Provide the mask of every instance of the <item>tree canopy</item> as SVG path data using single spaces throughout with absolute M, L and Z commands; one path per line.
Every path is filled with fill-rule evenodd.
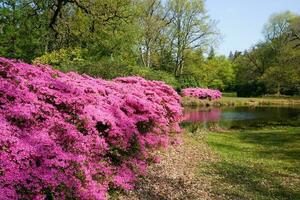
M 265 40 L 257 44 L 252 48 L 237 57 L 234 62 L 238 65 L 237 76 L 238 90 L 241 96 L 253 96 L 264 94 L 285 94 L 289 95 L 300 94 L 300 34 L 299 24 L 300 22 L 300 17 L 290 12 L 284 12 L 272 15 L 264 27 L 263 32 L 265 36 Z
M 49 64 L 63 71 L 74 71 L 108 79 L 120 76 L 136 75 L 155 80 L 162 80 L 176 88 L 193 87 L 211 87 L 223 90 L 237 91 L 239 95 L 248 96 L 254 96 L 266 94 L 299 94 L 300 38 L 300 16 L 289 11 L 273 14 L 263 28 L 263 34 L 265 39 L 244 52 L 231 52 L 228 57 L 218 55 L 215 50 L 219 41 L 220 36 L 216 21 L 211 18 L 205 9 L 205 0 L 118 0 L 114 1 L 106 0 L 83 1 L 73 0 L 2 0 L 0 4 L 0 55 L 6 57 L 20 59 L 28 62 Z

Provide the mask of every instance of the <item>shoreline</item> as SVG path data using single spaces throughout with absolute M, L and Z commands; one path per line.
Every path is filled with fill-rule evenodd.
M 283 98 L 263 97 L 250 98 L 232 97 L 222 97 L 221 99 L 217 100 L 201 100 L 196 98 L 190 97 L 182 97 L 182 101 L 181 103 L 183 107 L 225 107 L 246 106 L 300 106 L 300 98 Z

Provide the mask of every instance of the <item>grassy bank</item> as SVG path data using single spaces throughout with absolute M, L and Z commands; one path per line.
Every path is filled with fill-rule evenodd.
M 277 106 L 275 105 L 286 106 L 300 106 L 300 98 L 298 97 L 292 98 L 294 97 L 285 97 L 287 98 L 282 97 L 278 98 L 272 97 L 249 98 L 231 97 L 224 97 L 218 100 L 211 100 L 213 101 L 205 100 L 200 100 L 196 98 L 190 97 L 183 97 L 182 100 L 182 105 L 186 107 L 197 106 L 208 106 L 220 107 L 225 106 L 261 106 L 272 105 Z
M 254 131 L 240 131 L 217 133 L 209 133 L 207 136 L 207 141 L 209 145 L 219 158 L 217 162 L 206 163 L 206 164 L 201 163 L 199 168 L 200 174 L 209 174 L 210 181 L 214 182 L 213 193 L 221 195 L 225 195 L 227 199 L 300 199 L 300 128 L 279 128 L 273 129 L 269 129 Z

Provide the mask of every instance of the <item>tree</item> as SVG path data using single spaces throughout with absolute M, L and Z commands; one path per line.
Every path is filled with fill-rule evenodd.
M 237 82 L 238 94 L 246 96 L 255 96 L 270 93 L 279 95 L 282 94 L 299 94 L 300 92 L 299 82 L 300 76 L 299 70 L 300 60 L 300 52 L 298 46 L 299 42 L 298 37 L 299 30 L 298 23 L 300 24 L 300 17 L 290 12 L 284 12 L 272 15 L 264 27 L 263 32 L 265 36 L 265 40 L 257 44 L 252 48 L 241 55 L 233 61 L 238 66 L 237 71 Z
M 203 67 L 201 75 L 202 74 L 206 74 L 207 79 L 206 80 L 206 84 L 208 87 L 220 89 L 221 90 L 226 90 L 224 89 L 231 88 L 234 84 L 234 79 L 235 75 L 233 63 L 224 56 L 216 56 L 210 59 L 209 60 L 208 58 Z
M 292 43 L 293 47 L 293 48 L 298 49 L 300 48 L 300 16 L 297 16 L 291 20 L 290 27 L 291 35 L 290 39 L 290 43 Z
M 170 9 L 170 13 L 173 19 L 171 29 L 171 38 L 173 53 L 175 57 L 175 68 L 174 72 L 175 76 L 179 76 L 183 73 L 183 69 L 185 60 L 185 51 L 188 49 L 194 49 L 198 48 L 205 49 L 213 40 L 213 36 L 215 36 L 216 32 L 214 29 L 214 22 L 210 19 L 206 13 L 203 0 L 170 0 L 169 5 Z
M 137 35 L 135 31 L 135 26 L 134 19 L 137 14 L 133 12 L 134 6 L 130 0 L 118 0 L 114 1 L 106 0 L 97 0 L 93 1 L 83 0 L 78 4 L 72 1 L 61 8 L 60 14 L 55 23 L 54 27 L 55 31 L 54 44 L 58 46 L 53 46 L 53 49 L 75 47 L 88 48 L 91 55 L 97 58 L 106 57 L 110 57 L 113 59 L 118 56 L 124 54 L 133 54 L 133 45 L 136 39 Z
M 267 41 L 273 41 L 277 39 L 285 39 L 281 37 L 285 36 L 289 36 L 285 34 L 289 31 L 291 21 L 296 17 L 296 15 L 288 11 L 286 12 L 280 13 L 276 13 L 272 15 L 271 16 L 266 24 L 264 25 L 263 32 Z
M 30 61 L 35 57 L 42 55 L 42 54 L 63 48 L 87 48 L 92 56 L 97 58 L 107 56 L 113 57 L 120 55 L 129 57 L 128 55 L 134 55 L 133 45 L 136 40 L 135 24 L 133 21 L 135 14 L 131 0 L 118 0 L 114 1 L 106 0 L 98 0 L 92 1 L 84 0 L 80 1 L 76 0 L 57 0 L 53 1 L 43 0 L 15 0 L 13 1 L 1 1 L 0 10 L 0 32 L 1 36 L 0 41 L 1 46 L 0 53 L 5 56 L 19 58 Z
M 158 51 L 159 44 L 159 40 L 161 40 L 163 29 L 170 23 L 170 19 L 168 19 L 168 10 L 163 4 L 161 0 L 142 0 L 140 3 L 140 10 L 139 23 L 141 26 L 141 43 L 140 45 L 141 57 L 143 65 L 149 68 L 152 67 L 152 60 L 153 54 Z
M 234 55 L 232 51 L 231 50 L 228 56 L 229 59 L 233 61 L 234 59 Z
M 216 36 L 215 24 L 206 13 L 204 6 L 204 0 L 95 0 L 52 0 L 2 0 L 0 4 L 0 55 L 25 60 L 29 62 L 41 62 L 51 64 L 64 71 L 75 71 L 108 78 L 129 74 L 143 74 L 147 70 L 147 78 L 157 79 L 155 72 L 173 80 L 184 74 L 188 74 L 196 85 L 200 84 L 199 78 L 194 73 L 204 62 L 203 54 L 207 53 L 208 47 L 213 47 Z M 137 65 L 143 65 L 149 69 L 142 68 L 136 73 Z
M 296 15 L 288 11 L 286 12 L 273 14 L 269 19 L 269 20 L 265 25 L 263 31 L 264 34 L 266 39 L 266 42 L 269 42 L 274 50 L 275 50 L 279 55 L 282 48 L 290 43 L 292 39 L 291 40 L 292 34 L 292 29 L 291 24 L 296 17 Z
M 47 12 L 41 8 L 45 6 L 43 2 L 39 2 L 20 0 L 9 0 L 5 1 L 0 1 L 0 53 L 2 56 L 14 58 L 19 58 L 27 61 L 31 61 L 36 55 L 42 55 L 45 51 L 45 47 L 47 43 L 47 30 L 45 26 L 45 20 L 47 16 Z
M 275 91 L 274 86 L 276 89 L 276 94 L 280 94 L 283 89 L 291 88 L 293 84 L 292 78 L 298 79 L 294 75 L 293 77 L 291 72 L 298 73 L 296 69 L 300 63 L 296 55 L 298 55 L 297 51 L 297 47 L 299 44 L 300 38 L 298 38 L 299 29 L 298 24 L 300 19 L 297 15 L 290 12 L 282 12 L 284 13 L 275 14 L 270 17 L 269 21 L 266 25 L 264 31 L 267 41 L 272 47 L 274 51 L 272 55 L 276 55 L 273 64 L 268 67 L 265 71 L 262 78 L 268 86 L 268 91 Z M 272 79 L 273 81 L 269 80 Z
M 270 66 L 274 65 L 274 59 L 276 56 L 270 44 L 262 42 L 245 52 L 240 54 L 237 58 L 233 61 L 237 67 L 236 73 L 236 77 L 237 91 L 239 96 L 257 96 L 265 93 L 266 91 L 263 84 L 259 78 L 263 75 L 264 71 Z
M 208 57 L 208 60 L 214 59 L 215 57 L 215 51 L 213 47 L 210 47 L 210 51 L 209 51 L 208 55 L 207 59 Z

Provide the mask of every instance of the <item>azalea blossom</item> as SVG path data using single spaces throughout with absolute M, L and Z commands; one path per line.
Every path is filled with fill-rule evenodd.
M 135 178 L 144 173 L 150 161 L 155 159 L 154 150 L 166 147 L 176 140 L 176 136 L 180 131 L 179 125 L 182 115 L 179 96 L 170 86 L 158 81 L 148 81 L 139 77 L 118 78 L 110 81 L 94 78 L 72 72 L 66 74 L 44 65 L 36 66 L 0 57 L 0 196 L 2 200 L 27 199 L 43 199 L 52 197 L 56 199 L 96 199 L 100 200 L 108 198 L 107 191 L 111 188 L 133 189 Z
M 208 99 L 212 100 L 219 99 L 222 97 L 222 93 L 218 90 L 209 89 L 203 88 L 186 88 L 182 90 L 182 95 L 185 96 L 195 97 L 201 99 Z

